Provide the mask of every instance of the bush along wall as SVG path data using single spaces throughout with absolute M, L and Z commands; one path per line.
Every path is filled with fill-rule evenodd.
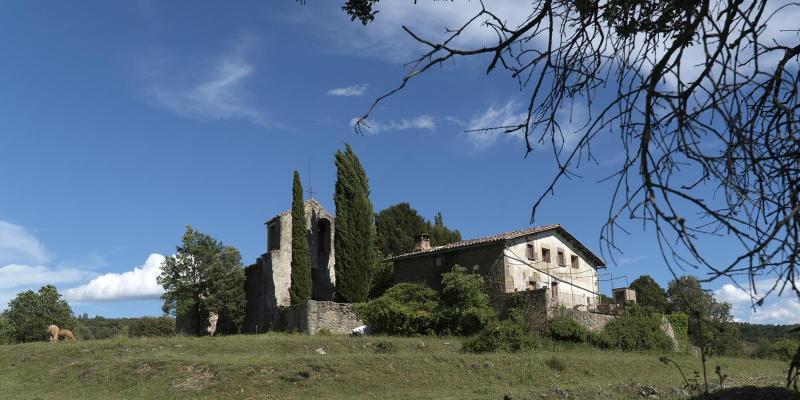
M 378 333 L 401 335 L 427 335 L 431 334 L 454 335 L 472 335 L 482 330 L 495 316 L 495 310 L 491 307 L 488 295 L 484 291 L 484 280 L 478 273 L 469 273 L 463 268 L 455 266 L 453 270 L 442 275 L 442 291 L 438 292 L 424 285 L 403 283 L 391 287 L 381 296 L 365 304 L 358 304 L 355 309 L 358 316 Z
M 688 316 L 684 313 L 673 313 L 665 316 L 671 325 L 674 333 L 675 340 L 677 343 L 677 347 L 676 351 L 685 352 L 688 350 L 689 343 L 688 330 Z

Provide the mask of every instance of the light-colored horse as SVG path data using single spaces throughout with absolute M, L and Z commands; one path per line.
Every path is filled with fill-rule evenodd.
M 48 332 L 50 336 L 50 342 L 53 343 L 57 342 L 61 339 L 76 341 L 76 339 L 72 331 L 64 329 L 60 329 L 57 325 L 50 325 L 48 328 Z

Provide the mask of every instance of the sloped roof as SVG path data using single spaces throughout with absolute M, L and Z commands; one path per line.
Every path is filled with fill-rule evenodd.
M 456 242 L 445 245 L 423 250 L 414 251 L 389 258 L 387 259 L 392 261 L 410 258 L 434 253 L 445 252 L 458 249 L 483 245 L 509 240 L 532 234 L 555 230 L 594 261 L 597 267 L 605 267 L 605 262 L 580 242 L 559 224 L 547 225 L 522 229 L 473 239 Z

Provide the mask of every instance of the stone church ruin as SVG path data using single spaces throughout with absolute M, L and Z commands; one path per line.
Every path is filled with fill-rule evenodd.
M 291 210 L 284 211 L 266 222 L 267 235 L 266 252 L 257 259 L 255 263 L 245 268 L 246 282 L 245 286 L 246 300 L 244 331 L 250 333 L 260 333 L 272 330 L 287 330 L 314 331 L 325 328 L 335 331 L 346 331 L 361 324 L 353 315 L 349 304 L 341 304 L 332 303 L 335 284 L 335 258 L 333 241 L 335 226 L 334 217 L 323 208 L 316 200 L 310 199 L 305 202 L 305 211 L 312 277 L 312 297 L 308 304 L 291 306 L 289 291 L 291 282 L 292 232 L 292 221 Z

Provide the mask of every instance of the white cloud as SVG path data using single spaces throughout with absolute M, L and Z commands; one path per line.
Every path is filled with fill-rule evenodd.
M 339 8 L 321 6 L 311 9 L 312 5 L 307 5 L 305 9 L 298 10 L 297 23 L 317 24 L 315 31 L 320 33 L 323 40 L 335 43 L 334 49 L 339 50 L 354 51 L 361 55 L 376 57 L 393 62 L 404 62 L 416 57 L 424 47 L 414 40 L 401 28 L 405 26 L 425 38 L 443 38 L 447 28 L 457 28 L 480 11 L 480 1 L 455 1 L 428 1 L 415 3 L 400 1 L 383 1 L 376 4 L 377 13 L 375 22 L 364 26 L 357 21 L 352 22 Z M 512 25 L 520 24 L 531 12 L 531 6 L 528 2 L 516 0 L 493 0 L 487 8 Z M 481 24 L 483 20 L 479 20 L 461 34 L 458 39 L 450 44 L 457 46 L 477 46 L 489 44 L 498 41 L 493 30 Z M 309 17 L 307 12 L 318 12 L 315 16 Z
M 367 133 L 372 134 L 377 134 L 381 132 L 398 130 L 421 129 L 431 130 L 432 131 L 436 129 L 436 125 L 434 117 L 427 115 L 421 115 L 414 118 L 397 120 L 392 120 L 384 122 L 377 120 L 367 120 L 363 130 Z M 353 118 L 350 122 L 351 127 L 355 125 L 359 118 Z
M 780 297 L 776 291 L 768 297 L 762 306 L 753 307 L 753 303 L 766 293 L 774 282 L 773 280 L 763 279 L 756 282 L 757 294 L 752 295 L 746 291 L 739 288 L 732 284 L 726 284 L 712 292 L 719 301 L 731 303 L 733 313 L 737 321 L 764 324 L 793 324 L 800 323 L 800 303 L 796 294 L 788 288 Z
M 0 268 L 0 289 L 12 288 L 20 286 L 24 286 L 66 283 L 78 281 L 92 276 L 93 274 L 73 268 L 65 268 L 51 269 L 44 266 L 34 266 L 15 264 L 10 264 Z
M 158 106 L 171 111 L 181 116 L 202 121 L 230 119 L 235 120 L 244 120 L 263 126 L 268 125 L 266 113 L 253 104 L 252 94 L 248 89 L 246 83 L 255 73 L 255 67 L 246 58 L 251 41 L 245 38 L 236 42 L 233 50 L 220 56 L 204 65 L 199 71 L 188 71 L 180 69 L 168 73 L 163 70 L 165 62 L 151 62 L 142 73 L 149 81 L 148 97 Z M 191 76 L 187 81 L 186 76 Z
M 463 137 L 478 150 L 487 149 L 502 139 L 514 139 L 519 140 L 523 139 L 524 130 L 520 129 L 512 132 L 507 132 L 505 128 L 497 129 L 487 129 L 501 127 L 514 127 L 524 122 L 527 117 L 527 111 L 521 104 L 514 100 L 510 100 L 502 105 L 491 105 L 484 111 L 475 115 L 466 122 L 453 118 L 448 120 L 464 127 Z M 571 108 L 563 107 L 556 112 L 557 127 L 561 129 L 555 133 L 555 137 L 551 137 L 549 131 L 543 136 L 544 145 L 552 146 L 554 142 L 558 149 L 564 151 L 572 150 L 577 144 L 580 138 L 580 134 L 588 120 L 588 112 L 586 107 L 576 105 Z M 530 141 L 534 147 L 542 137 L 542 132 L 531 131 Z
M 16 262 L 17 263 L 27 263 L 38 264 L 47 261 L 47 253 L 44 247 L 37 238 L 26 229 L 24 227 L 0 220 L 0 265 Z
M 327 95 L 332 96 L 339 96 L 348 97 L 357 96 L 361 96 L 365 94 L 369 86 L 368 84 L 359 84 L 346 87 L 330 89 L 327 93 Z
M 157 283 L 157 279 L 161 271 L 161 265 L 165 259 L 164 255 L 156 254 L 151 254 L 147 259 L 144 264 L 129 271 L 121 273 L 109 273 L 96 277 L 86 284 L 75 288 L 66 289 L 64 297 L 72 301 L 109 301 L 159 298 L 164 291 L 163 287 Z
M 465 128 L 464 137 L 473 145 L 478 149 L 485 149 L 493 145 L 499 138 L 508 137 L 522 138 L 522 131 L 517 131 L 508 133 L 503 129 L 496 129 L 484 131 L 481 129 L 517 125 L 524 121 L 527 116 L 525 112 L 521 111 L 518 102 L 511 100 L 500 106 L 492 105 L 483 112 L 475 115 L 465 124 Z

